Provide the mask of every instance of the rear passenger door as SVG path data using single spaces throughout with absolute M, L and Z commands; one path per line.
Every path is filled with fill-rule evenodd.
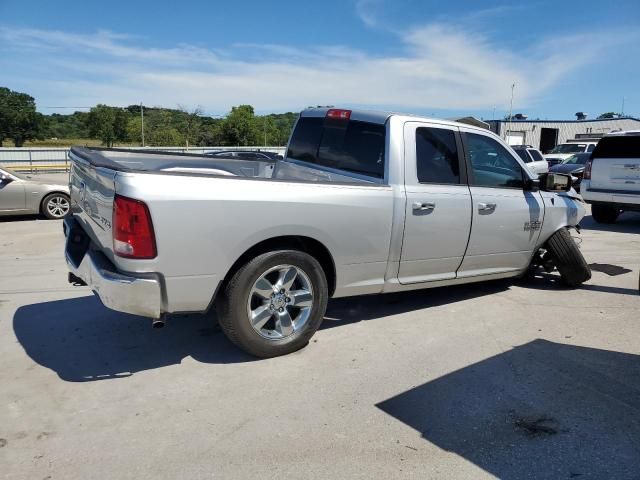
M 466 176 L 458 128 L 446 125 L 417 122 L 406 122 L 404 129 L 405 182 L 406 196 L 405 226 L 399 270 L 399 282 L 405 284 L 450 279 L 455 278 L 466 249 L 471 225 L 471 198 Z
M 466 254 L 457 274 L 458 278 L 473 276 L 516 271 L 522 270 L 528 265 L 537 242 L 543 218 L 544 208 L 539 192 L 525 191 L 525 182 L 529 177 L 521 164 L 511 152 L 491 134 L 475 130 L 461 128 L 465 152 L 468 158 L 468 175 L 473 207 L 472 229 Z

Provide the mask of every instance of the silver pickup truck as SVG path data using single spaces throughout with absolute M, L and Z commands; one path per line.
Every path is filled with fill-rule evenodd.
M 567 229 L 577 226 L 585 211 L 581 197 L 571 189 L 570 176 L 548 173 L 537 179 L 509 146 L 489 131 L 457 123 L 398 114 L 316 107 L 302 112 L 295 126 L 284 159 L 275 161 L 214 158 L 198 155 L 76 147 L 71 150 L 71 214 L 64 222 L 70 282 L 89 285 L 108 308 L 153 318 L 157 326 L 162 325 L 167 314 L 216 310 L 220 327 L 233 342 L 254 356 L 269 357 L 288 353 L 305 346 L 322 322 L 328 298 L 403 291 L 520 276 L 533 267 L 557 268 L 565 283 L 576 286 L 590 278 L 590 270 Z

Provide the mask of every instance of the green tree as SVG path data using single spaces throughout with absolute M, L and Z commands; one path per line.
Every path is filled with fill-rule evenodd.
M 241 105 L 232 108 L 231 112 L 226 117 L 222 125 L 222 136 L 221 140 L 225 145 L 238 146 L 256 145 L 258 136 L 257 133 L 257 127 L 253 107 L 250 105 Z
M 127 140 L 128 127 L 127 114 L 123 109 L 100 104 L 90 110 L 87 120 L 87 125 L 90 137 L 100 139 L 105 146 L 110 147 L 117 141 L 122 142 Z
M 200 135 L 201 125 L 200 117 L 203 112 L 201 107 L 198 107 L 191 111 L 182 106 L 179 106 L 180 113 L 178 129 L 184 140 L 187 149 L 192 145 L 198 141 Z
M 614 112 L 606 112 L 604 113 L 603 113 L 596 118 L 601 119 L 609 119 L 616 118 L 622 115 L 619 114 Z
M 174 119 L 171 111 L 164 109 L 156 109 L 149 111 L 149 115 L 145 115 L 145 144 L 152 146 L 174 146 L 184 144 L 184 138 L 174 124 Z
M 2 144 L 3 140 L 7 138 L 12 139 L 16 147 L 22 147 L 25 141 L 42 138 L 46 125 L 46 121 L 43 115 L 37 112 L 34 98 L 24 93 L 16 92 L 4 87 L 0 87 L 0 147 Z
M 141 127 L 142 121 L 139 115 L 127 119 L 127 136 L 130 141 L 140 142 L 142 146 L 141 138 L 142 139 L 141 131 Z

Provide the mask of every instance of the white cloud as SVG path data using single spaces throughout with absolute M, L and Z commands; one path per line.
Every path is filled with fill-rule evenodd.
M 239 44 L 222 51 L 189 45 L 177 45 L 171 48 L 142 47 L 138 38 L 102 31 L 90 35 L 47 30 L 0 28 L 0 53 L 5 59 L 20 58 L 22 63 L 12 60 L 12 79 L 18 79 L 25 75 L 39 103 L 54 104 L 91 105 L 98 103 L 121 105 L 143 102 L 150 105 L 203 105 L 207 111 L 223 112 L 240 103 L 251 103 L 260 111 L 296 110 L 315 104 L 354 105 L 424 111 L 430 109 L 471 110 L 507 106 L 511 83 L 516 82 L 518 104 L 524 106 L 556 85 L 572 72 L 593 62 L 607 49 L 630 40 L 620 35 L 590 33 L 588 39 L 589 48 L 585 48 L 587 37 L 574 35 L 548 39 L 524 49 L 510 50 L 491 41 L 484 36 L 443 24 L 432 24 L 409 32 L 400 37 L 405 49 L 403 55 L 379 56 L 341 46 L 293 47 L 286 45 L 263 45 Z M 35 78 L 34 69 L 40 69 L 45 77 Z
M 357 15 L 364 24 L 370 27 L 375 27 L 378 23 L 378 19 L 376 13 L 375 13 L 379 3 L 380 3 L 380 0 L 356 0 L 355 6 Z

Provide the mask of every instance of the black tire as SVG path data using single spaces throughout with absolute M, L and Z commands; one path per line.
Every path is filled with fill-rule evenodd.
M 563 228 L 552 235 L 547 242 L 547 249 L 551 256 L 555 265 L 559 272 L 564 283 L 569 286 L 575 287 L 587 281 L 591 278 L 591 272 L 590 268 L 567 229 Z
M 615 223 L 620 213 L 620 209 L 613 206 L 607 205 L 597 204 L 593 204 L 591 208 L 592 217 L 597 223 L 610 224 Z
M 69 213 L 70 207 L 70 200 L 69 196 L 63 193 L 56 192 L 46 196 L 42 202 L 41 207 L 41 213 L 48 219 L 62 219 Z
M 303 348 L 318 329 L 324 317 L 328 300 L 328 285 L 323 269 L 315 258 L 304 252 L 293 250 L 280 250 L 262 254 L 251 260 L 239 269 L 226 285 L 216 301 L 216 307 L 219 325 L 230 341 L 251 355 L 262 358 L 268 358 L 288 354 Z M 290 335 L 275 339 L 265 338 L 257 332 L 251 324 L 247 308 L 250 303 L 252 287 L 258 279 L 271 269 L 282 265 L 293 266 L 304 273 L 310 282 L 313 293 L 313 300 L 307 320 L 301 328 Z

